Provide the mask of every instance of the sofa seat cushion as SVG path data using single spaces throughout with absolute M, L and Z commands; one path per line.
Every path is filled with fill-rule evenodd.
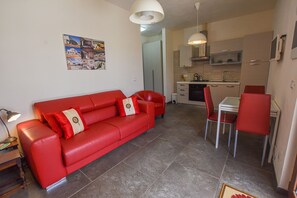
M 116 127 L 106 123 L 99 122 L 89 126 L 89 129 L 76 135 L 70 139 L 66 140 L 65 139 L 61 139 L 62 152 L 64 160 L 65 165 L 67 166 L 71 165 L 104 148 L 120 140 L 120 136 L 119 129 Z
M 157 108 L 163 108 L 163 104 L 161 103 L 154 103 L 156 109 Z
M 139 113 L 141 114 L 126 116 L 128 117 L 122 117 L 118 116 L 102 121 L 104 122 L 112 125 L 118 128 L 120 132 L 121 139 L 123 139 L 131 134 L 132 134 L 140 130 L 141 129 L 147 129 L 148 127 L 148 115 L 144 113 Z

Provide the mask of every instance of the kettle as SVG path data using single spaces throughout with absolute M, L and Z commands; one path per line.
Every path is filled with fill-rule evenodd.
M 200 79 L 200 77 L 198 73 L 195 73 L 193 79 L 195 81 L 199 81 Z

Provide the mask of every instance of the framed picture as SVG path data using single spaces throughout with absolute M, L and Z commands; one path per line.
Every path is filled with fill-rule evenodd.
M 295 27 L 293 37 L 292 48 L 291 53 L 291 57 L 292 59 L 296 59 L 297 57 L 297 20 L 295 23 Z
M 63 38 L 65 47 L 65 51 L 67 64 L 67 69 L 70 70 L 105 70 L 105 46 L 104 41 L 100 41 L 92 39 L 76 36 L 65 34 L 64 33 Z

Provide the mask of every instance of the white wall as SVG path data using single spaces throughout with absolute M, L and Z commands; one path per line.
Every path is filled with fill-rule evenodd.
M 0 108 L 5 108 L 23 113 L 18 121 L 7 124 L 15 136 L 16 134 L 15 126 L 18 122 L 34 118 L 32 107 L 33 102 L 57 98 L 78 95 L 115 89 L 121 89 L 127 96 L 143 88 L 143 76 L 140 31 L 139 26 L 131 23 L 128 18 L 128 12 L 102 0 L 55 0 L 47 1 L 29 0 L 23 1 L 12 0 L 0 2 L 0 51 L 1 55 L 0 74 L 1 93 L 0 102 Z M 67 71 L 62 35 L 63 33 L 106 41 L 106 71 Z M 0 124 L 0 140 L 6 137 L 2 124 Z
M 290 84 L 293 79 L 297 83 L 297 60 L 291 60 L 291 49 L 295 24 L 297 17 L 297 0 L 278 0 L 277 2 L 275 11 L 274 34 L 287 34 L 284 50 L 283 59 L 278 62 L 272 62 L 270 65 L 270 71 L 268 83 L 268 92 L 272 93 L 273 96 L 281 108 L 281 114 L 276 145 L 274 164 L 277 179 L 279 187 L 287 189 L 289 181 L 290 181 L 293 167 L 296 156 L 297 134 L 296 123 L 297 121 L 296 116 L 293 120 L 294 111 L 296 103 L 297 93 L 296 88 L 292 89 L 290 88 Z

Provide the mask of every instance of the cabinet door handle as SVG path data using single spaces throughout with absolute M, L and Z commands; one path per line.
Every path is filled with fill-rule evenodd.
M 260 60 L 254 59 L 252 59 L 248 62 L 253 63 L 258 62 Z
M 211 85 L 211 87 L 218 87 L 218 85 Z
M 186 91 L 184 89 L 180 89 L 180 91 Z
M 180 94 L 180 96 L 186 96 L 184 94 Z
M 234 88 L 234 85 L 227 85 L 228 88 Z

